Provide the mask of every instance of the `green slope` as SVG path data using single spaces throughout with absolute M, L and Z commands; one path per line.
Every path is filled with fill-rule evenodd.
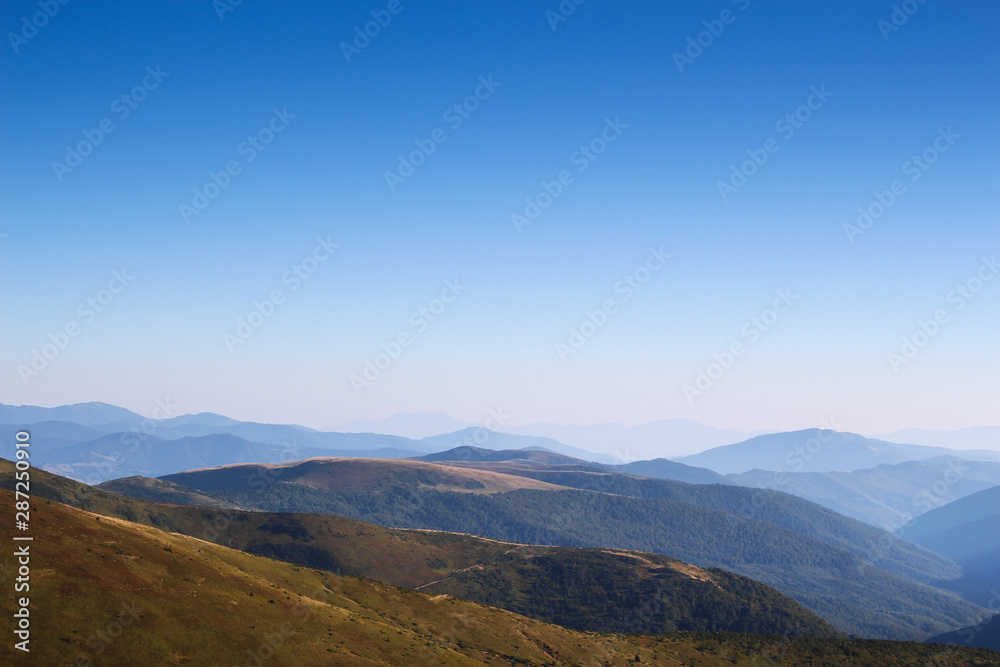
M 324 478 L 322 463 L 313 461 L 302 473 L 296 464 L 277 468 L 239 466 L 171 475 L 165 479 L 207 491 L 217 497 L 272 512 L 305 511 L 341 515 L 387 526 L 455 531 L 521 543 L 630 549 L 659 553 L 704 567 L 719 567 L 771 585 L 809 608 L 841 630 L 862 636 L 917 639 L 982 620 L 988 612 L 951 595 L 868 564 L 858 553 L 769 521 L 773 520 L 846 541 L 839 529 L 878 531 L 788 495 L 720 485 L 699 486 L 661 480 L 583 473 L 556 473 L 546 478 L 555 484 L 584 478 L 636 486 L 640 489 L 682 489 L 689 496 L 704 488 L 718 505 L 749 516 L 663 498 L 618 495 L 613 492 L 629 490 L 611 486 L 593 491 L 520 489 L 506 493 L 484 494 L 442 492 L 423 484 L 376 486 L 378 490 L 342 492 L 344 467 L 331 463 Z M 959 567 L 933 554 L 918 552 L 927 565 L 909 560 L 896 561 L 898 549 L 914 548 L 883 532 L 883 542 L 857 546 L 859 552 L 868 548 L 872 557 L 931 576 L 946 576 Z M 267 470 L 276 481 L 262 489 L 249 487 L 248 479 Z M 477 469 L 442 466 L 453 479 L 462 471 L 481 473 Z M 377 464 L 391 469 L 395 462 L 383 461 Z
M 931 664 L 946 652 L 953 667 L 995 666 L 1000 655 L 979 649 L 951 649 L 937 645 L 876 641 L 677 633 L 656 637 L 581 633 L 442 595 L 431 595 L 283 563 L 128 522 L 87 513 L 49 500 L 36 500 L 30 508 L 34 527 L 30 655 L 14 650 L 12 641 L 0 642 L 0 663 L 7 665 L 221 665 L 232 664 L 289 666 L 316 665 L 647 665 L 688 666 L 781 664 L 819 666 Z M 0 490 L 0 501 L 10 507 L 14 494 Z M 0 538 L 10 541 L 11 524 L 4 522 Z M 14 611 L 9 596 L 0 607 L 6 616 Z
M 33 493 L 108 516 L 125 519 L 291 563 L 469 599 L 576 629 L 640 633 L 692 630 L 789 634 L 828 637 L 839 635 L 832 627 L 791 599 L 762 584 L 718 570 L 707 571 L 661 555 L 520 545 L 451 533 L 393 530 L 335 516 L 249 512 L 161 504 L 106 493 L 68 479 L 34 470 Z M 218 503 L 202 494 L 162 480 L 126 478 L 107 485 L 140 495 Z M 0 485 L 10 486 L 9 462 L 2 462 Z M 636 615 L 634 611 L 655 598 L 657 604 Z

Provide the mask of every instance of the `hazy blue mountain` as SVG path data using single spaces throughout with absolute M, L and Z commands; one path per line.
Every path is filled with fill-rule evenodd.
M 48 421 L 66 421 L 84 425 L 94 425 L 118 422 L 137 424 L 143 421 L 143 416 L 129 410 L 101 402 L 88 402 L 51 408 L 24 405 L 18 406 L 0 404 L 0 423 L 15 424 L 22 425 Z
M 52 472 L 90 483 L 98 483 L 117 478 L 138 475 L 153 477 L 194 469 L 240 463 L 282 463 L 320 456 L 332 456 L 382 458 L 395 458 L 412 456 L 420 452 L 392 448 L 365 450 L 331 450 L 326 448 L 295 446 L 255 442 L 230 434 L 214 434 L 203 436 L 191 436 L 170 440 L 149 436 L 142 437 L 132 432 L 106 434 L 94 440 L 35 452 L 34 464 Z
M 870 439 L 856 434 L 817 429 L 761 435 L 735 444 L 718 447 L 690 456 L 681 457 L 675 460 L 691 465 L 708 468 L 722 474 L 737 474 L 756 469 L 784 472 L 828 472 L 869 468 L 883 464 L 893 464 L 950 455 L 969 460 L 1000 461 L 1000 453 L 981 450 L 952 450 L 947 448 L 902 444 Z
M 230 434 L 255 442 L 292 447 L 309 447 L 325 449 L 328 456 L 332 451 L 363 451 L 390 448 L 408 452 L 407 456 L 434 451 L 419 441 L 397 436 L 366 433 L 343 433 L 323 432 L 296 425 L 280 425 L 249 422 L 238 422 L 230 425 L 214 426 L 197 423 L 186 423 L 178 425 L 157 424 L 152 434 L 161 439 L 172 440 L 184 437 L 199 437 Z
M 972 494 L 926 513 L 902 528 L 899 533 L 907 539 L 984 575 L 1000 588 L 1000 485 Z M 996 604 L 1000 606 L 1000 592 L 995 592 Z
M 616 423 L 609 423 L 586 426 L 545 423 L 535 423 L 524 426 L 505 428 L 510 433 L 548 437 L 578 448 L 608 454 L 622 461 L 631 461 L 641 459 L 670 458 L 702 451 L 708 448 L 742 441 L 754 434 L 730 429 L 720 429 L 684 419 L 670 419 L 655 421 L 632 427 Z
M 97 435 L 134 432 L 164 440 L 230 434 L 253 442 L 287 446 L 313 447 L 349 451 L 363 451 L 381 449 L 397 449 L 406 456 L 434 451 L 419 441 L 397 436 L 371 433 L 347 433 L 325 432 L 298 425 L 267 424 L 234 420 L 225 416 L 212 413 L 187 414 L 165 419 L 151 419 L 125 409 L 102 403 L 84 403 L 56 408 L 0 405 L 0 424 L 8 423 L 14 426 L 41 422 L 62 421 L 90 427 L 94 432 L 85 437 L 53 436 L 66 440 L 81 442 L 92 439 Z
M 926 640 L 928 643 L 951 644 L 979 648 L 985 648 L 1000 652 L 1000 613 L 985 622 L 950 632 L 934 636 Z
M 455 419 L 444 413 L 397 413 L 387 418 L 380 420 L 355 420 L 339 426 L 324 430 L 345 433 L 378 433 L 416 439 L 453 432 L 475 425 Z
M 99 427 L 86 426 L 66 421 L 44 421 L 24 425 L 14 424 L 0 424 L 0 437 L 5 442 L 13 442 L 15 434 L 23 429 L 31 434 L 32 450 L 35 454 L 61 447 L 95 439 L 104 433 Z
M 980 449 L 1000 451 L 1000 426 L 979 426 L 950 431 L 942 431 L 919 429 L 904 429 L 881 435 L 873 436 L 890 442 L 909 443 L 928 446 L 947 447 L 955 449 Z
M 960 498 L 1000 484 L 1000 462 L 984 462 L 968 461 L 952 456 L 895 464 L 886 464 L 858 470 L 820 473 L 779 473 L 763 470 L 752 470 L 745 473 L 727 475 L 725 479 L 744 486 L 777 489 L 812 501 L 846 515 L 887 530 L 896 530 L 915 517 Z
M 188 424 L 198 424 L 210 426 L 224 426 L 235 425 L 242 422 L 219 414 L 205 412 L 195 414 L 187 414 L 162 420 L 158 423 L 168 426 L 180 426 Z
M 470 427 L 456 432 L 424 438 L 419 441 L 431 452 L 442 451 L 462 446 L 469 446 L 497 450 L 514 450 L 532 447 L 541 448 L 587 461 L 612 464 L 620 462 L 613 457 L 604 454 L 596 453 L 571 446 L 550 438 L 494 431 L 479 427 Z

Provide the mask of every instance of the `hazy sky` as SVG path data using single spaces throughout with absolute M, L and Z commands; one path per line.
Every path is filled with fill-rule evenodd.
M 996 2 L 883 2 L 528 2 L 275 2 L 67 3 L 48 17 L 35 1 L 3 2 L 2 205 L 0 212 L 2 403 L 51 405 L 100 399 L 148 414 L 166 396 L 185 412 L 214 411 L 245 419 L 325 426 L 402 412 L 439 411 L 476 423 L 500 407 L 516 422 L 631 423 L 678 416 L 741 429 L 814 427 L 826 416 L 856 432 L 998 424 L 1000 279 L 991 281 L 998 253 L 1000 9 Z

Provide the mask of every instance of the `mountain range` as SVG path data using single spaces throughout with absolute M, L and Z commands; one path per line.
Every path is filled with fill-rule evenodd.
M 799 431 L 761 435 L 739 443 L 717 447 L 695 454 L 674 459 L 689 465 L 711 469 L 721 474 L 737 474 L 759 469 L 780 473 L 847 471 L 887 464 L 895 464 L 944 456 L 954 456 L 967 460 L 1000 462 L 1000 451 L 980 450 L 958 450 L 941 447 L 901 444 L 870 439 L 857 434 L 818 429 L 807 429 Z
M 657 634 L 683 632 L 809 635 L 809 641 L 841 641 L 838 637 L 957 642 L 971 647 L 994 648 L 995 615 L 1000 607 L 1000 495 L 1000 452 L 963 450 L 869 439 L 856 434 L 817 430 L 758 435 L 676 459 L 637 459 L 605 442 L 618 456 L 598 454 L 548 435 L 471 427 L 413 438 L 395 434 L 327 432 L 300 426 L 239 421 L 209 412 L 154 420 L 111 405 L 96 403 L 54 408 L 0 405 L 0 438 L 11 440 L 22 427 L 32 432 L 33 494 L 50 502 L 204 540 L 254 556 L 498 608 L 570 631 Z M 0 463 L 0 487 L 12 488 L 10 464 Z M 424 421 L 426 427 L 460 425 L 438 416 Z
M 724 479 L 731 483 L 759 488 L 770 488 L 793 494 L 878 527 L 894 531 L 923 513 L 969 495 L 1000 484 L 1000 462 L 969 461 L 950 455 L 894 464 L 886 464 L 848 471 L 784 473 L 756 469 L 745 473 L 725 475 Z

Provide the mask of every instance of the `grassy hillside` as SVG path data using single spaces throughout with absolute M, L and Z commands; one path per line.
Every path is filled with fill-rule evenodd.
M 139 476 L 132 476 L 109 481 L 98 485 L 103 490 L 120 495 L 124 495 L 137 499 L 161 503 L 203 506 L 224 509 L 240 509 L 237 505 L 219 500 L 203 493 L 164 480 Z
M 188 482 L 181 485 L 210 492 L 220 489 L 244 488 L 250 491 L 265 487 L 275 480 L 294 480 L 300 485 L 318 490 L 339 493 L 386 490 L 400 487 L 489 494 L 521 489 L 557 490 L 552 484 L 532 479 L 479 470 L 465 470 L 414 460 L 389 460 L 354 458 L 315 458 L 283 464 L 238 464 L 181 473 Z M 165 474 L 164 479 L 177 481 Z
M 581 633 L 442 595 L 431 595 L 274 561 L 121 520 L 95 515 L 42 499 L 31 507 L 34 526 L 32 596 L 32 638 L 30 663 L 6 641 L 0 644 L 2 664 L 182 665 L 186 664 L 353 665 L 688 665 L 749 664 L 829 665 L 914 665 L 932 660 L 947 648 L 926 644 L 699 634 L 638 637 Z M 997 654 L 977 649 L 957 649 L 949 664 L 958 667 L 995 665 Z M 4 489 L 0 500 L 9 506 L 13 495 Z M 0 537 L 9 540 L 10 525 L 5 522 Z M 13 611 L 9 597 L 3 604 L 5 614 Z
M 747 632 L 831 637 L 839 634 L 823 620 L 768 586 L 718 570 L 705 570 L 659 555 L 523 545 L 443 532 L 394 530 L 335 516 L 246 512 L 166 505 L 112 495 L 63 478 L 34 471 L 34 494 L 88 507 L 99 514 L 121 518 L 295 564 L 455 596 L 507 609 L 536 619 L 563 624 L 574 629 L 642 633 L 688 630 Z M 159 494 L 172 500 L 186 494 L 199 501 L 208 497 L 162 480 L 127 478 L 110 484 L 144 497 Z M 651 599 L 656 602 L 640 614 L 634 612 Z
M 167 476 L 169 480 L 206 491 L 218 497 L 266 511 L 331 513 L 391 527 L 433 529 L 473 534 L 513 542 L 581 547 L 605 547 L 655 552 L 703 567 L 718 567 L 767 583 L 804 605 L 842 631 L 861 636 L 918 639 L 982 620 L 988 612 L 956 597 L 871 566 L 858 554 L 763 519 L 785 520 L 805 531 L 834 531 L 844 526 L 876 532 L 871 528 L 788 495 L 720 485 L 700 486 L 615 475 L 592 475 L 626 483 L 656 483 L 651 488 L 706 489 L 747 516 L 663 498 L 618 495 L 612 492 L 520 489 L 498 494 L 441 492 L 426 484 L 380 486 L 374 491 L 331 492 L 310 473 L 309 484 L 299 483 L 304 474 L 289 465 L 265 488 L 252 488 L 247 480 L 264 470 L 254 466 L 237 466 L 215 471 L 210 470 Z M 960 570 L 955 564 L 921 551 L 922 561 L 902 560 L 918 572 L 929 562 L 931 576 Z M 872 558 L 892 559 L 900 541 L 885 533 L 885 542 L 870 544 Z M 781 511 L 784 503 L 793 508 L 811 508 L 811 513 L 788 516 Z M 441 465 L 447 475 L 459 475 L 463 469 Z M 395 462 L 378 462 L 380 466 L 391 469 Z M 754 498 L 765 500 L 761 505 L 753 504 Z M 558 473 L 577 477 L 582 473 Z

